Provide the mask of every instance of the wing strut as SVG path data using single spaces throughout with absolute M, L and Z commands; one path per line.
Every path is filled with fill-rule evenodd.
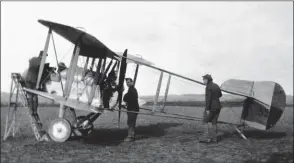
M 66 76 L 65 93 L 65 97 L 68 98 L 70 94 L 72 86 L 74 79 L 74 75 L 76 71 L 78 59 L 80 51 L 79 42 L 78 42 L 75 47 L 75 49 L 73 55 L 71 59 L 71 61 L 68 71 L 66 75 L 68 76 Z
M 112 66 L 113 60 L 111 60 L 111 61 L 107 66 L 106 70 L 104 71 L 102 79 L 103 78 L 104 79 L 107 74 L 108 73 L 111 66 Z
M 161 71 L 160 76 L 157 88 L 156 95 L 154 101 L 153 107 L 152 111 L 155 112 L 159 97 L 160 90 L 163 76 L 163 71 L 162 73 Z
M 67 69 L 66 79 L 64 95 L 67 103 L 68 97 L 69 99 L 70 94 L 74 79 L 74 75 L 76 71 L 78 61 L 80 50 L 80 40 L 78 40 L 78 41 L 75 46 L 75 47 L 71 60 L 70 65 L 68 71 Z M 60 104 L 59 113 L 59 118 L 63 118 L 65 113 L 65 105 L 67 104 L 62 103 Z
M 134 82 L 133 80 L 134 84 L 135 85 L 137 78 L 139 66 L 137 63 L 136 68 L 134 78 Z
M 103 63 L 101 69 L 100 77 L 99 81 L 99 85 L 103 82 L 104 78 L 105 71 L 106 63 L 107 58 L 106 57 L 103 59 Z M 101 87 L 100 86 L 100 88 L 101 88 Z
M 96 58 L 93 58 L 91 64 L 90 70 L 93 72 L 93 70 Z
M 53 35 L 53 33 L 51 34 L 53 46 L 54 47 L 55 57 L 57 65 L 58 67 L 58 61 L 57 52 L 54 40 Z M 62 80 L 60 80 L 61 87 L 62 89 L 63 95 L 64 97 L 64 89 Z M 57 71 L 58 75 L 61 77 L 60 71 Z
M 84 81 L 87 69 L 89 60 L 89 57 L 86 58 L 86 63 L 85 63 L 83 72 L 81 81 Z
M 44 65 L 46 61 L 47 52 L 49 47 L 50 40 L 50 36 L 52 32 L 51 28 L 49 28 L 49 29 L 45 45 L 42 56 L 42 58 L 38 74 L 36 89 L 39 89 L 39 86 L 41 78 L 43 73 Z
M 93 86 L 92 86 L 88 100 L 88 101 L 89 106 L 92 102 L 94 98 L 95 92 L 96 91 L 99 79 L 101 66 L 102 59 L 99 59 L 97 68 L 96 69 L 95 75 L 94 78 Z
M 167 100 L 168 93 L 170 85 L 171 75 L 169 75 L 167 84 L 166 88 L 165 93 L 163 104 L 163 106 L 161 110 L 162 113 L 165 107 L 165 104 Z

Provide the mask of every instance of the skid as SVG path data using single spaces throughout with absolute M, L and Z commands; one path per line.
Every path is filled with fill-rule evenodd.
M 241 120 L 242 123 L 241 124 L 234 127 L 238 134 L 245 140 L 247 140 L 247 138 L 244 134 L 245 124 L 243 120 Z

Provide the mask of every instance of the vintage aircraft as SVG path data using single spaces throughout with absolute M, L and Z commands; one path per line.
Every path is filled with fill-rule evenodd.
M 124 81 L 127 67 L 127 64 L 131 62 L 137 64 L 134 79 L 135 84 L 137 78 L 139 66 L 145 66 L 159 71 L 160 75 L 152 109 L 143 109 L 148 112 L 139 112 L 139 114 L 145 114 L 155 116 L 201 121 L 201 118 L 192 116 L 170 113 L 164 111 L 165 106 L 158 108 L 160 90 L 164 73 L 169 74 L 163 104 L 166 102 L 170 85 L 171 75 L 197 84 L 204 85 L 203 83 L 193 79 L 156 67 L 152 63 L 134 55 L 128 54 L 126 49 L 123 53 L 114 52 L 93 36 L 85 32 L 73 27 L 53 22 L 42 20 L 38 22 L 49 28 L 40 66 L 38 75 L 37 88 L 35 89 L 24 88 L 22 84 L 20 75 L 16 73 L 12 74 L 11 94 L 10 98 L 11 110 L 7 117 L 4 139 L 6 139 L 11 131 L 13 136 L 15 135 L 16 127 L 15 111 L 18 106 L 18 95 L 22 96 L 22 102 L 23 106 L 27 105 L 25 94 L 29 92 L 52 100 L 60 105 L 58 118 L 52 121 L 49 126 L 48 134 L 52 140 L 58 142 L 65 142 L 71 135 L 86 136 L 93 128 L 93 122 L 105 111 L 110 108 L 104 108 L 101 102 L 101 87 L 104 79 L 109 75 L 111 71 L 119 72 L 117 95 L 113 101 L 117 101 L 112 107 L 113 111 L 118 111 L 118 119 L 119 123 L 121 112 L 130 112 L 123 110 L 124 106 L 122 101 Z M 285 107 L 286 101 L 286 96 L 282 87 L 278 84 L 274 82 L 256 82 L 231 79 L 223 83 L 221 86 L 222 91 L 232 94 L 246 97 L 244 104 L 242 115 L 240 118 L 243 122 L 241 126 L 245 125 L 262 130 L 267 130 L 275 125 L 281 116 Z M 58 62 L 53 36 L 53 31 L 75 45 L 70 64 L 65 74 L 58 72 L 51 71 L 48 75 L 59 74 L 60 78 L 59 83 L 61 92 L 56 91 L 43 92 L 38 89 L 43 79 L 44 73 L 48 72 L 49 66 L 45 64 L 50 40 L 52 38 L 55 51 L 56 62 Z M 50 140 L 47 134 L 42 134 L 42 130 L 40 126 L 36 125 L 34 117 L 30 116 L 34 132 L 37 140 Z M 88 115 L 75 118 L 75 109 L 91 112 Z M 74 121 L 72 122 L 65 118 L 66 109 L 71 111 Z M 218 122 L 220 123 L 231 124 L 238 127 L 234 127 L 245 140 L 246 138 L 238 128 L 241 124 L 234 124 L 227 122 Z M 82 58 L 87 58 L 83 68 L 78 67 L 78 61 Z M 16 89 L 16 98 L 13 103 L 12 96 Z M 145 103 L 140 102 L 140 108 Z M 89 71 L 92 75 L 88 76 Z

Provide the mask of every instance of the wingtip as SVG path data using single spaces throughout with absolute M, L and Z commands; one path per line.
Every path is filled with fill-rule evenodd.
M 44 23 L 46 21 L 42 19 L 38 19 L 39 24 L 40 23 Z

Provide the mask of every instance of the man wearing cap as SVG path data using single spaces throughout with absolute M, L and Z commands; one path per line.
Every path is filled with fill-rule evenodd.
M 126 83 L 129 88 L 127 93 L 124 96 L 123 101 L 126 102 L 127 108 L 128 111 L 132 111 L 133 112 L 127 112 L 127 116 L 128 118 L 127 122 L 128 126 L 128 135 L 126 139 L 124 140 L 127 142 L 134 141 L 135 139 L 135 131 L 136 121 L 138 113 L 131 113 L 134 112 L 139 112 L 138 94 L 136 88 L 134 87 L 133 80 L 130 78 L 126 78 Z
M 207 74 L 203 76 L 203 81 L 206 86 L 205 93 L 205 110 L 203 116 L 203 121 L 205 125 L 206 123 L 206 130 L 208 135 L 208 139 L 204 140 L 199 140 L 202 142 L 208 142 L 208 143 L 212 141 L 215 142 L 217 142 L 217 120 L 219 116 L 222 106 L 219 99 L 222 95 L 220 87 L 217 84 L 213 83 L 213 79 L 212 79 L 211 75 Z M 207 123 L 212 123 L 213 129 L 213 137 L 211 138 L 209 130 L 209 124 Z

